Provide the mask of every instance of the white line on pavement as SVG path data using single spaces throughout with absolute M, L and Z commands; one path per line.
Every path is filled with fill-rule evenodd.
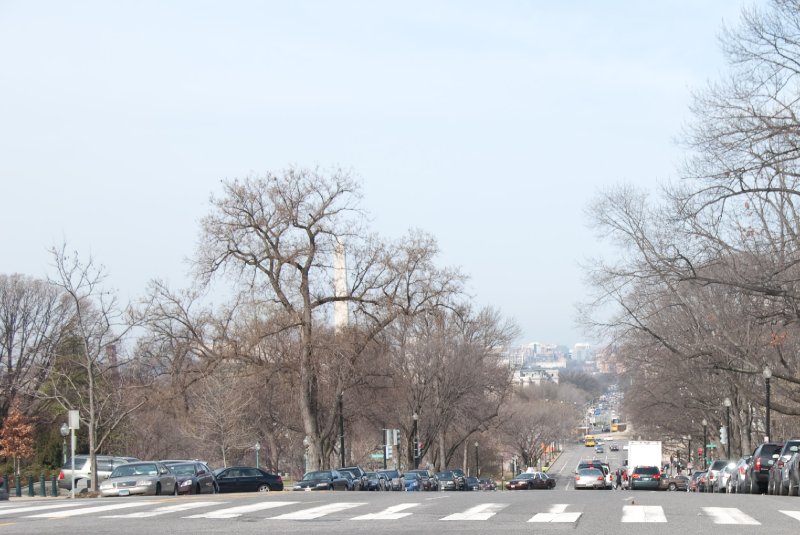
M 378 513 L 369 514 L 355 517 L 351 520 L 396 520 L 413 514 L 409 512 L 402 513 L 403 510 L 418 506 L 418 503 L 406 503 L 392 506 Z
M 345 503 L 336 503 L 303 510 L 274 517 L 270 520 L 308 520 L 316 518 L 366 504 L 364 502 L 358 503 Z
M 102 518 L 146 518 L 176 512 L 180 512 L 196 508 L 218 505 L 221 505 L 227 502 L 200 501 L 196 502 L 189 502 L 161 507 L 150 511 L 138 512 L 120 515 L 111 515 L 105 516 Z
M 627 505 L 623 507 L 623 514 L 621 522 L 626 523 L 655 522 L 667 522 L 662 506 L 647 506 Z
M 443 518 L 440 520 L 464 520 L 468 521 L 479 520 L 486 520 L 492 517 L 498 512 L 508 506 L 508 504 L 487 503 L 469 509 L 462 513 L 453 514 Z
M 79 507 L 84 505 L 88 505 L 88 502 L 80 503 L 71 502 L 67 503 L 60 502 L 62 503 L 54 503 L 46 505 L 42 505 L 19 507 L 8 508 L 0 510 L 0 515 L 12 514 L 30 512 L 51 509 L 75 507 Z
M 735 508 L 711 507 L 704 507 L 703 510 L 706 514 L 713 518 L 715 524 L 727 524 L 750 525 L 760 525 L 760 523 L 740 510 Z
M 300 502 L 288 501 L 290 502 L 263 502 L 252 504 L 227 508 L 207 513 L 188 516 L 183 518 L 198 518 L 221 519 L 227 519 L 239 517 L 243 514 L 257 511 L 291 505 L 295 504 Z
M 152 504 L 152 502 L 138 502 L 116 503 L 107 505 L 68 510 L 64 511 L 56 511 L 30 516 L 30 518 L 64 518 L 114 510 L 135 507 L 139 507 Z

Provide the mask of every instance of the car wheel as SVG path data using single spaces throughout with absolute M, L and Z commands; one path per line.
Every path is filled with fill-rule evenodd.
M 157 496 L 161 495 L 161 484 L 159 483 L 157 483 L 155 491 L 155 495 Z
M 797 495 L 797 488 L 795 487 L 793 479 L 789 477 L 788 487 L 788 491 L 787 492 L 789 496 L 793 496 Z
M 212 486 L 212 493 L 214 494 L 218 494 L 219 492 L 219 488 L 217 484 L 215 482 Z
M 178 481 L 176 481 L 173 486 L 172 496 L 178 496 L 179 486 L 177 482 Z
M 258 492 L 265 493 L 270 492 L 271 489 L 270 488 L 268 484 L 262 484 L 257 488 Z
M 748 489 L 748 493 L 753 494 L 757 494 L 757 486 L 752 478 L 749 481 Z
M 200 494 L 202 493 L 202 489 L 200 484 L 198 483 L 195 490 L 196 490 L 195 492 L 196 494 Z
M 670 483 L 668 487 L 668 490 L 671 491 L 676 491 L 677 489 L 677 485 L 674 483 Z

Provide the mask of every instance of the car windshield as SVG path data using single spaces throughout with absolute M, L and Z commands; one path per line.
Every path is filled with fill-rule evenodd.
M 395 470 L 385 470 L 387 471 L 382 471 L 387 477 L 392 478 L 399 478 L 399 472 Z
M 110 477 L 124 477 L 144 475 L 157 475 L 158 471 L 156 465 L 153 463 L 145 463 L 143 464 L 128 464 L 122 465 L 114 469 Z
M 642 474 L 647 475 L 652 475 L 657 474 L 661 471 L 656 467 L 639 467 L 634 470 L 634 473 Z
M 437 474 L 438 479 L 443 480 L 452 480 L 454 476 L 453 476 L 452 472 L 441 472 Z
M 319 479 L 331 479 L 331 471 L 315 471 L 313 472 L 309 472 L 304 475 L 303 480 L 305 481 Z
M 520 480 L 532 479 L 535 475 L 531 473 L 519 473 L 515 478 L 515 479 Z
M 587 469 L 583 469 L 579 470 L 579 475 L 582 476 L 601 476 L 603 475 L 601 471 L 597 469 L 591 468 L 585 468 Z
M 171 471 L 177 475 L 195 475 L 195 468 L 194 464 L 184 463 L 186 464 L 174 464 L 169 467 Z

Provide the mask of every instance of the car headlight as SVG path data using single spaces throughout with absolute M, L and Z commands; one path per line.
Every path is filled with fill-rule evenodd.
M 186 487 L 191 486 L 192 482 L 191 480 L 185 480 L 181 482 L 180 482 L 179 486 L 182 487 Z
M 136 482 L 136 486 L 152 486 L 154 483 L 154 481 L 150 480 L 140 480 Z
M 106 489 L 113 488 L 113 484 L 109 482 L 104 482 L 100 484 L 100 489 Z

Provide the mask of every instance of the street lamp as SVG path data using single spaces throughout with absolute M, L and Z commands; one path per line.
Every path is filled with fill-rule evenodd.
M 686 464 L 687 469 L 687 473 L 691 474 L 689 471 L 689 466 L 691 462 L 692 458 L 691 439 L 692 439 L 691 435 L 687 435 L 688 447 L 687 463 Z
M 474 444 L 475 448 L 476 466 L 476 470 L 475 477 L 479 477 L 479 449 L 478 451 L 479 444 L 476 440 Z
M 762 374 L 765 380 L 766 396 L 766 425 L 764 441 L 765 442 L 769 441 L 769 438 L 771 434 L 770 423 L 770 380 L 772 376 L 772 370 L 766 365 L 763 370 Z
M 732 445 L 731 447 L 732 438 L 732 434 L 730 424 L 730 415 L 731 401 L 729 397 L 726 397 L 723 403 L 726 409 L 726 416 L 727 438 L 727 458 L 731 460 L 731 453 Z
M 419 466 L 419 454 L 418 431 L 418 415 L 415 411 L 412 416 L 413 422 L 413 430 L 412 434 L 413 438 L 413 464 L 415 471 Z
M 703 427 L 703 470 L 707 470 L 707 428 L 708 422 L 704 417 L 701 422 Z
M 63 461 L 62 465 L 65 465 L 67 461 L 67 452 L 66 437 L 70 434 L 70 430 L 69 426 L 65 421 L 60 428 L 60 433 L 62 437 L 63 441 L 62 451 L 63 453 Z
M 261 445 L 259 441 L 257 441 L 255 445 L 255 451 L 256 469 L 260 468 L 260 455 Z
M 343 406 L 343 392 L 340 392 L 338 397 L 339 415 L 340 441 L 340 462 L 342 467 L 346 466 L 345 457 L 345 438 L 344 429 Z

